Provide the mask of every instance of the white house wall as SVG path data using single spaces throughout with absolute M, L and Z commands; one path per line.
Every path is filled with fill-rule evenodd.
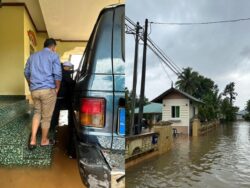
M 163 101 L 162 116 L 162 120 L 165 121 L 172 121 L 174 120 L 173 126 L 186 126 L 188 127 L 190 122 L 190 118 L 189 111 L 190 113 L 189 103 L 189 99 L 164 99 Z M 180 106 L 180 118 L 172 118 L 171 115 L 171 106 Z M 179 121 L 174 121 L 176 120 L 181 120 Z

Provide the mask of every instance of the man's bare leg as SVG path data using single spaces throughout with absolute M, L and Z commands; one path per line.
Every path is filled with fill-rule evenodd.
M 42 130 L 42 136 L 41 145 L 48 145 L 49 143 L 48 135 L 49 129 L 50 128 L 45 127 L 47 128 L 43 127 Z
M 41 119 L 38 115 L 34 114 L 32 122 L 32 131 L 30 143 L 32 145 L 36 145 L 36 137 L 37 133 L 40 123 L 40 119 Z

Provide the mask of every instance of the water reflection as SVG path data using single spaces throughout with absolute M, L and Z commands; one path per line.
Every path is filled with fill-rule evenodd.
M 210 188 L 229 187 L 250 187 L 250 145 L 249 141 L 250 123 L 246 122 L 238 122 L 231 124 L 220 125 L 215 131 L 209 133 L 208 135 L 197 138 L 180 137 L 174 141 L 174 148 L 168 153 L 140 164 L 126 171 L 126 187 L 134 188 L 177 187 L 206 187 Z

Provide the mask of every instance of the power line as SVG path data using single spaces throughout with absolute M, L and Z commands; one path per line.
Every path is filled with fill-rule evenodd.
M 158 56 L 160 56 L 164 63 L 174 72 L 177 76 L 181 74 L 181 71 L 178 70 L 178 67 L 177 69 L 175 65 L 174 67 L 174 64 L 166 58 L 164 54 L 162 53 L 160 49 L 156 47 L 153 43 L 151 43 L 150 39 L 149 42 L 152 46 L 149 46 L 150 49 Z M 153 48 L 155 49 L 152 49 Z
M 153 21 L 149 23 L 152 24 L 167 25 L 201 25 L 214 24 L 229 23 L 238 22 L 245 21 L 249 21 L 250 19 L 250 18 L 242 18 L 238 19 L 224 20 L 215 21 L 199 22 L 153 22 Z
M 182 69 L 170 59 L 162 49 L 154 42 L 153 42 L 151 38 L 150 37 L 149 40 L 155 48 L 159 51 L 162 56 L 164 56 L 164 57 L 177 71 L 178 72 L 182 72 Z
M 165 65 L 169 67 L 169 69 L 173 72 L 178 76 L 181 74 L 173 68 L 169 63 L 170 62 L 168 62 L 158 53 L 157 52 L 149 43 L 148 45 L 149 49 L 153 52 L 154 52 L 157 57 L 162 60 Z
M 163 50 L 158 47 L 148 36 L 148 46 L 151 51 L 172 71 L 178 76 L 181 75 L 182 70 L 167 56 Z M 132 27 L 136 27 L 136 25 L 132 20 L 127 17 L 125 17 L 127 24 L 126 24 L 130 31 L 133 30 Z M 139 37 L 143 42 L 144 40 L 144 39 L 140 34 Z M 129 34 L 131 34 L 130 32 Z M 133 26 L 130 26 L 131 25 Z
M 165 68 L 162 62 L 160 61 L 162 67 L 168 78 L 172 83 L 173 81 Z
M 136 25 L 136 23 L 132 21 L 129 17 L 125 16 L 125 20 L 129 22 L 130 24 L 135 25 Z

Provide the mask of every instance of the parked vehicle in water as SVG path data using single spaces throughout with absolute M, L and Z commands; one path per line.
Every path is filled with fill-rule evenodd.
M 89 187 L 111 187 L 111 180 L 121 180 L 125 173 L 124 163 L 125 145 L 125 92 L 124 94 L 125 78 L 124 23 L 125 9 L 125 5 L 113 5 L 102 10 L 95 25 L 82 58 L 75 80 L 76 82 L 72 98 L 72 108 L 70 111 L 70 124 L 74 126 L 77 157 L 81 177 L 85 185 Z

